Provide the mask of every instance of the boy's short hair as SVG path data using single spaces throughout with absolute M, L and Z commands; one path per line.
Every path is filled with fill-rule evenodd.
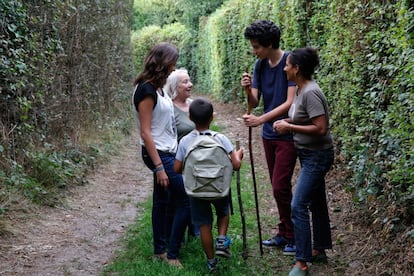
M 195 98 L 190 105 L 189 110 L 190 119 L 197 125 L 206 125 L 210 123 L 210 118 L 212 117 L 213 113 L 213 107 L 211 103 L 207 99 L 203 98 Z
M 272 21 L 268 20 L 257 20 L 245 29 L 244 35 L 246 39 L 253 40 L 257 41 L 261 46 L 267 47 L 272 45 L 272 48 L 277 49 L 280 47 L 280 43 L 281 35 L 280 30 Z

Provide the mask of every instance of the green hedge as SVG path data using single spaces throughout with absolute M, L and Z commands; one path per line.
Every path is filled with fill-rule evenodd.
M 179 50 L 180 57 L 177 64 L 177 68 L 182 67 L 187 67 L 190 63 L 189 58 L 191 58 L 191 43 L 192 33 L 186 26 L 180 23 L 176 23 L 167 25 L 162 28 L 157 25 L 149 25 L 137 31 L 132 32 L 131 41 L 135 73 L 138 74 L 143 68 L 143 62 L 148 52 L 156 43 L 163 42 L 169 42 L 175 45 Z
M 231 0 L 226 2 L 223 6 L 200 24 L 197 53 L 198 68 L 197 73 L 198 86 L 216 97 L 226 101 L 232 99 L 243 100 L 244 96 L 240 87 L 240 77 L 247 65 L 251 71 L 254 59 L 247 53 L 250 43 L 243 38 L 244 28 L 257 19 L 270 19 L 280 26 L 282 31 L 282 47 L 287 50 L 305 46 L 317 47 L 320 51 L 321 65 L 316 76 L 327 96 L 332 110 L 332 127 L 338 151 L 345 160 L 345 164 L 351 175 L 349 188 L 354 192 L 355 201 L 368 206 L 371 211 L 373 221 L 396 221 L 401 224 L 409 225 L 414 219 L 414 145 L 413 141 L 414 125 L 414 52 L 413 48 L 414 34 L 414 13 L 411 1 L 342 1 L 338 0 L 326 1 L 252 1 Z M 392 222 L 388 230 L 394 229 Z M 391 204 L 396 208 L 388 208 Z
M 270 19 L 280 26 L 282 33 L 281 47 L 286 50 L 307 46 L 319 48 L 321 64 L 315 76 L 327 96 L 331 110 L 331 124 L 336 144 L 337 160 L 343 160 L 338 166 L 349 177 L 341 188 L 352 192 L 355 207 L 360 208 L 360 214 L 368 225 L 374 224 L 377 230 L 374 234 L 375 239 L 381 240 L 397 236 L 401 245 L 413 238 L 414 202 L 414 113 L 414 49 L 414 13 L 411 1 L 392 1 L 322 0 L 318 1 L 304 0 L 289 1 L 249 0 L 229 0 L 208 17 L 199 17 L 199 27 L 194 27 L 194 16 L 191 25 L 186 18 L 182 22 L 188 29 L 191 37 L 180 45 L 189 51 L 181 51 L 186 66 L 191 69 L 190 74 L 196 85 L 197 90 L 211 95 L 223 101 L 235 101 L 245 104 L 245 96 L 240 86 L 240 77 L 246 68 L 251 72 L 255 59 L 250 53 L 250 43 L 243 38 L 244 28 L 258 19 Z M 142 29 L 142 40 L 133 43 L 139 48 L 142 43 L 147 44 L 169 25 L 149 30 Z M 386 245 L 380 250 L 387 250 Z
M 89 163 L 95 156 L 94 149 L 89 148 L 88 143 L 92 143 L 94 134 L 104 138 L 103 134 L 128 129 L 125 115 L 130 97 L 132 65 L 130 57 L 130 24 L 132 1 L 105 0 L 99 1 L 90 0 L 80 1 L 31 1 L 11 0 L 0 2 L 0 54 L 1 58 L 0 77 L 0 214 L 3 206 L 3 197 L 9 197 L 6 191 L 9 187 L 23 190 L 23 194 L 33 199 L 40 197 L 45 198 L 53 183 L 60 187 L 72 182 L 82 183 L 81 163 Z

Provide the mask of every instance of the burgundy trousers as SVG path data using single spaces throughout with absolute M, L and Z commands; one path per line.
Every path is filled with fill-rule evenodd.
M 279 215 L 278 232 L 277 234 L 290 240 L 294 240 L 294 233 L 293 226 L 291 218 L 292 185 L 291 181 L 296 162 L 296 158 L 297 156 L 293 141 L 271 140 L 263 139 L 263 143 L 270 177 L 272 186 L 273 195 L 277 205 Z

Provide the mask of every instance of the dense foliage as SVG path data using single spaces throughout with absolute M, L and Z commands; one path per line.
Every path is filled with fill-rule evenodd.
M 0 23 L 0 54 L 1 58 L 0 77 L 0 139 L 0 210 L 5 208 L 10 189 L 18 189 L 26 196 L 38 202 L 53 204 L 48 195 L 50 191 L 71 182 L 82 182 L 81 168 L 83 164 L 92 162 L 97 149 L 85 147 L 94 134 L 101 133 L 123 125 L 121 114 L 125 110 L 126 98 L 125 89 L 132 79 L 131 74 L 129 42 L 129 15 L 132 8 L 132 1 L 107 0 L 103 1 L 28 1 L 13 0 L 0 2 L 0 11 L 2 15 Z
M 189 60 L 189 55 L 187 54 L 191 52 L 190 46 L 192 44 L 188 41 L 192 38 L 191 32 L 186 26 L 180 23 L 175 23 L 166 25 L 162 28 L 157 25 L 150 25 L 145 27 L 140 30 L 132 32 L 131 39 L 133 56 L 138 58 L 133 58 L 136 73 L 140 72 L 143 68 L 143 62 L 146 55 L 153 45 L 161 41 L 166 41 L 175 45 L 179 48 L 180 56 L 177 66 L 178 67 L 184 66 L 184 64 L 188 64 Z
M 189 68 L 191 77 L 199 89 L 225 101 L 244 99 L 240 86 L 240 76 L 247 67 L 251 72 L 255 58 L 250 53 L 249 42 L 243 38 L 244 28 L 256 19 L 271 19 L 282 28 L 282 48 L 289 49 L 306 46 L 318 47 L 320 53 L 321 65 L 316 77 L 328 97 L 331 109 L 332 128 L 337 144 L 338 157 L 342 158 L 349 180 L 345 187 L 354 194 L 355 206 L 363 207 L 366 223 L 373 224 L 380 229 L 379 233 L 388 238 L 402 232 L 401 241 L 414 238 L 414 135 L 414 10 L 412 0 L 318 0 L 277 1 L 273 0 L 229 0 L 225 1 L 171 0 L 131 0 L 35 1 L 10 0 L 0 2 L 0 57 L 0 214 L 6 207 L 11 189 L 16 189 L 34 201 L 53 204 L 53 200 L 47 200 L 49 191 L 67 185 L 68 181 L 82 182 L 79 166 L 91 164 L 98 151 L 95 147 L 84 147 L 97 135 L 116 129 L 127 129 L 125 121 L 130 88 L 131 79 L 141 68 L 144 56 L 153 44 L 160 41 L 170 41 L 180 48 L 179 66 Z M 134 30 L 132 37 L 133 65 L 130 58 L 130 23 Z
M 164 41 L 175 43 L 179 49 L 180 53 L 180 58 L 178 63 L 178 67 L 184 67 L 190 72 L 193 82 L 197 82 L 197 75 L 195 74 L 198 65 L 196 53 L 198 42 L 198 37 L 199 21 L 214 12 L 224 2 L 221 0 L 205 1 L 191 0 L 134 0 L 132 45 L 134 53 L 134 59 L 135 71 L 138 72 L 142 69 L 142 64 L 147 50 L 151 48 L 154 43 Z
M 204 16 L 209 15 L 222 5 L 223 0 L 213 0 L 209 1 L 189 0 L 134 0 L 134 6 L 132 22 L 133 21 L 132 26 L 134 30 L 138 30 L 150 25 L 165 26 L 163 25 L 179 22 L 191 29 L 198 29 L 199 23 L 199 19 Z
M 414 11 L 407 1 L 245 1 L 234 0 L 228 2 L 201 25 L 199 36 L 199 47 L 197 53 L 199 86 L 226 100 L 234 97 L 240 89 L 239 84 L 240 75 L 248 64 L 252 69 L 252 59 L 246 51 L 248 42 L 243 39 L 244 27 L 256 19 L 266 18 L 272 20 L 281 26 L 283 42 L 282 47 L 286 49 L 307 46 L 317 47 L 320 51 L 321 65 L 317 77 L 328 97 L 332 110 L 332 124 L 338 147 L 338 151 L 345 160 L 352 177 L 352 184 L 348 187 L 355 192 L 355 200 L 370 207 L 371 212 L 381 219 L 375 221 L 385 223 L 391 232 L 396 223 L 410 225 L 414 218 L 414 146 L 412 134 L 414 130 L 414 90 L 414 54 L 413 45 Z
M 200 17 L 199 26 L 188 26 L 193 30 L 197 30 L 197 42 L 196 47 L 186 65 L 192 68 L 191 75 L 199 89 L 225 101 L 242 100 L 244 96 L 240 87 L 240 76 L 247 68 L 251 72 L 255 58 L 249 52 L 250 46 L 243 36 L 245 27 L 257 19 L 270 19 L 280 26 L 282 31 L 282 48 L 287 50 L 307 46 L 319 48 L 321 64 L 316 76 L 328 98 L 331 109 L 331 123 L 337 146 L 338 159 L 343 161 L 343 170 L 349 175 L 349 182 L 343 187 L 353 193 L 355 207 L 359 207 L 367 225 L 373 224 L 380 230 L 377 234 L 388 239 L 401 234 L 401 241 L 414 238 L 414 157 L 414 44 L 414 4 L 408 0 L 391 1 L 323 0 L 316 1 L 308 0 L 282 1 L 270 0 L 229 0 L 208 17 Z

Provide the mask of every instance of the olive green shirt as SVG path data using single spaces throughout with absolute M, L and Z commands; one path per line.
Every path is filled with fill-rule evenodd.
M 329 128 L 329 112 L 325 96 L 316 82 L 311 81 L 304 87 L 299 95 L 295 95 L 293 102 L 289 110 L 289 116 L 293 124 L 300 125 L 307 125 L 311 124 L 312 119 L 319 116 L 324 115 L 326 116 L 327 126 L 328 130 L 325 136 L 319 136 L 302 133 L 294 133 L 293 137 L 296 148 L 301 149 L 319 150 L 328 149 L 333 147 L 333 143 Z
M 195 128 L 195 124 L 191 121 L 189 117 L 189 113 L 187 112 L 182 111 L 181 109 L 174 105 L 174 112 L 178 137 L 178 141 L 180 141 L 182 137 L 189 133 Z

